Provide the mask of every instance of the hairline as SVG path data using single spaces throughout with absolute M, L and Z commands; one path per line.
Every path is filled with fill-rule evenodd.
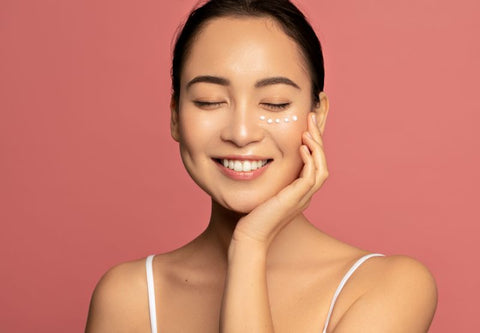
M 178 105 L 181 89 L 181 80 L 183 71 L 186 63 L 191 53 L 192 46 L 198 39 L 198 37 L 210 23 L 218 19 L 226 19 L 230 18 L 242 20 L 243 19 L 266 19 L 271 22 L 272 22 L 274 27 L 278 28 L 294 43 L 302 61 L 301 66 L 302 70 L 310 77 L 310 89 L 313 90 L 313 69 L 309 68 L 310 66 L 308 58 L 300 44 L 288 33 L 288 31 L 282 22 L 274 16 L 266 13 L 258 12 L 242 12 L 238 13 L 225 13 L 208 19 L 199 24 L 196 30 L 185 45 L 185 51 L 183 56 L 181 70 L 179 74 L 180 86 L 176 97 L 178 99 L 174 102 Z

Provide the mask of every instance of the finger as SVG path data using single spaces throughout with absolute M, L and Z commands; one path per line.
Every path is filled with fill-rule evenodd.
M 264 222 L 264 226 L 269 225 L 277 225 L 279 221 L 288 220 L 295 216 L 305 208 L 305 204 L 309 201 L 311 188 L 315 183 L 313 167 L 313 161 L 309 161 L 305 166 L 305 171 L 303 176 L 297 179 L 291 184 L 283 189 L 276 195 L 263 204 L 253 210 L 249 215 L 251 217 L 255 219 L 262 219 Z M 303 149 L 307 150 L 306 147 Z
M 326 159 L 323 147 L 311 136 L 309 132 L 305 132 L 305 134 L 303 138 L 305 145 L 307 145 L 308 146 L 310 151 L 311 151 L 311 155 L 314 162 L 315 168 L 317 170 L 320 172 L 325 172 L 327 169 Z
M 300 198 L 299 196 L 299 201 L 303 206 L 302 202 L 309 201 L 312 195 L 315 191 L 314 189 L 318 181 L 317 178 L 317 168 L 315 164 L 311 151 L 304 146 L 302 148 L 302 158 L 305 164 L 302 176 L 298 181 L 304 189 Z M 312 141 L 314 139 L 309 139 Z
M 308 178 L 308 177 L 313 175 L 315 171 L 315 167 L 313 159 L 311 155 L 311 153 L 310 149 L 307 145 L 304 145 L 300 146 L 300 155 L 302 159 L 302 161 L 304 165 L 300 174 L 300 178 Z
M 315 191 L 319 189 L 328 176 L 328 171 L 325 154 L 322 146 L 311 136 L 309 132 L 306 132 L 304 136 L 304 143 L 308 146 L 310 151 L 312 152 L 311 155 L 315 168 L 315 176 L 316 184 L 312 190 Z
M 309 148 L 305 145 L 301 145 L 299 148 L 299 152 L 304 164 L 299 177 L 288 186 L 280 191 L 271 201 L 267 203 L 271 210 L 282 215 L 284 212 L 292 209 L 297 210 L 295 206 L 301 207 L 306 200 L 304 199 L 310 197 L 309 194 L 317 182 L 316 169 L 315 162 Z M 313 143 L 313 138 L 309 140 Z M 317 144 L 317 150 L 319 147 L 317 142 Z M 312 144 L 309 145 L 313 148 Z
M 300 148 L 300 154 L 304 165 L 299 178 L 298 178 L 287 187 L 282 190 L 278 195 L 279 200 L 280 200 L 284 203 L 288 202 L 297 203 L 301 201 L 310 191 L 315 184 L 315 167 L 313 159 L 309 150 L 304 144 Z
M 265 239 L 269 239 L 268 235 L 272 233 L 276 234 L 277 231 L 285 225 L 281 221 L 288 221 L 305 209 L 311 198 L 311 192 L 316 182 L 316 171 L 315 164 L 308 147 L 302 144 L 299 149 L 302 160 L 304 164 L 300 177 L 296 179 L 293 183 L 283 189 L 275 196 L 253 210 L 244 220 L 242 225 L 245 225 L 245 221 L 251 219 L 264 221 L 263 226 L 266 230 L 254 230 L 253 234 L 257 236 L 253 238 Z M 246 234 L 252 234 L 251 230 Z
M 317 142 L 323 147 L 323 140 L 318 126 L 316 120 L 316 114 L 312 112 L 309 115 L 307 124 L 308 132 L 312 135 L 313 139 Z

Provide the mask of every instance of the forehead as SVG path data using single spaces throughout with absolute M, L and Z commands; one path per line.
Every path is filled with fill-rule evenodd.
M 195 75 L 204 74 L 206 70 L 210 74 L 253 75 L 284 75 L 299 80 L 308 79 L 304 58 L 297 43 L 290 38 L 276 21 L 270 18 L 238 17 L 226 17 L 211 20 L 205 24 L 192 43 L 189 54 L 185 60 L 182 76 L 186 79 Z

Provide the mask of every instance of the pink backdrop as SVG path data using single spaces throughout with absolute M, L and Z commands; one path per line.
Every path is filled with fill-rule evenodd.
M 82 332 L 91 293 L 100 276 L 113 264 L 172 249 L 190 240 L 206 226 L 210 200 L 190 181 L 180 161 L 176 145 L 169 135 L 169 66 L 172 35 L 195 1 L 134 1 L 104 0 L 73 1 L 1 0 L 0 5 L 0 249 L 1 261 L 0 332 Z M 326 61 L 326 90 L 332 100 L 325 138 L 327 158 L 331 176 L 306 213 L 318 227 L 340 239 L 369 250 L 389 254 L 406 254 L 419 259 L 431 269 L 439 285 L 439 306 L 430 332 L 472 332 L 480 326 L 477 301 L 480 294 L 478 260 L 480 233 L 477 195 L 480 137 L 473 124 L 479 125 L 480 100 L 475 95 L 478 89 L 480 49 L 480 2 L 475 0 L 339 1 L 303 0 L 299 5 L 307 12 L 323 43 Z

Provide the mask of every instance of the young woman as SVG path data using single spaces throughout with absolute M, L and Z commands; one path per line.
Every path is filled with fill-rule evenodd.
M 172 68 L 171 135 L 179 144 L 182 160 L 190 176 L 211 198 L 211 217 L 207 229 L 193 241 L 174 251 L 119 265 L 108 271 L 98 284 L 93 294 L 86 332 L 335 332 L 427 332 L 436 306 L 436 285 L 428 270 L 419 262 L 408 257 L 372 254 L 334 239 L 314 227 L 302 213 L 328 176 L 322 140 L 329 106 L 327 97 L 323 90 L 324 70 L 320 44 L 311 27 L 296 7 L 287 0 L 214 0 L 193 11 L 176 41 Z

